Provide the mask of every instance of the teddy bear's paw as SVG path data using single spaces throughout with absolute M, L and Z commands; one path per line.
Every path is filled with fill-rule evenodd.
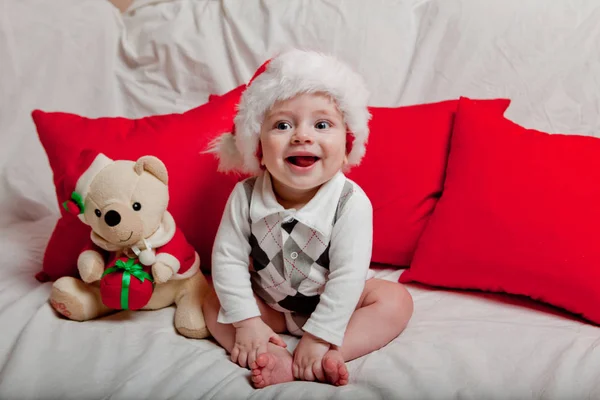
M 209 332 L 207 327 L 205 326 L 202 328 L 192 329 L 184 327 L 176 327 L 177 331 L 182 335 L 188 338 L 197 339 L 202 339 L 206 338 L 210 336 L 210 332 Z
M 86 321 L 109 313 L 112 310 L 105 306 L 100 299 L 98 288 L 89 285 L 78 279 L 71 277 L 63 277 L 54 282 L 50 295 L 49 302 L 56 311 L 69 319 L 79 321 Z
M 159 261 L 152 265 L 152 273 L 155 283 L 159 284 L 167 282 L 171 278 L 173 274 L 173 270 L 163 262 Z
M 64 277 L 56 281 L 53 285 L 49 300 L 50 304 L 57 312 L 66 317 L 73 320 L 82 321 L 87 319 L 85 317 L 84 306 L 77 293 L 78 291 L 73 281 L 76 281 L 76 278 Z
M 177 309 L 175 315 L 175 326 L 178 332 L 184 336 L 189 338 L 202 339 L 211 336 L 206 325 L 200 303 L 195 306 L 191 304 L 184 304 L 180 301 L 177 305 Z
M 88 250 L 80 254 L 78 261 L 78 269 L 81 277 L 84 282 L 89 283 L 95 282 L 101 279 L 102 275 L 104 271 L 104 261 L 101 255 L 97 252 L 92 250 Z
M 175 314 L 175 326 L 178 332 L 184 336 L 191 338 L 202 339 L 211 336 L 206 325 L 202 307 L 203 297 L 200 292 L 188 292 L 177 300 L 177 308 Z

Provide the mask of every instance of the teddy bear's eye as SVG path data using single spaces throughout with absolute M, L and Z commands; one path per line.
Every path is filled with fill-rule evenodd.
M 133 210 L 138 211 L 140 210 L 142 206 L 141 205 L 140 203 L 136 202 L 132 205 Z
M 96 216 L 99 218 L 103 215 L 102 214 L 100 210 L 98 209 L 97 209 L 94 211 Z

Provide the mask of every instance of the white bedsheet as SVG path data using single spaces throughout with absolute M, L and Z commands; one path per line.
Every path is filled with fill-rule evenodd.
M 416 313 L 405 332 L 384 349 L 349 363 L 352 383 L 342 389 L 314 383 L 296 382 L 260 390 L 251 389 L 247 372 L 228 361 L 224 351 L 211 341 L 189 340 L 177 335 L 172 326 L 173 308 L 152 312 L 122 313 L 82 324 L 58 318 L 47 303 L 50 284 L 39 284 L 32 275 L 39 270 L 44 246 L 58 217 L 51 172 L 29 116 L 33 108 L 74 112 L 89 116 L 118 115 L 132 117 L 186 110 L 206 101 L 208 94 L 225 92 L 248 80 L 261 62 L 288 43 L 331 50 L 357 67 L 373 91 L 371 105 L 396 106 L 465 96 L 478 97 L 510 97 L 513 101 L 506 115 L 522 125 L 547 131 L 596 135 L 600 132 L 600 3 L 596 0 L 433 0 L 363 1 L 333 0 L 293 2 L 275 1 L 170 1 L 140 0 L 122 17 L 108 2 L 97 0 L 0 0 L 0 251 L 3 256 L 0 289 L 0 398 L 118 398 L 264 398 L 545 399 L 600 398 L 599 329 L 538 303 L 506 296 L 436 290 L 410 284 Z M 396 281 L 400 271 L 384 270 L 376 275 Z M 292 347 L 297 339 L 286 337 Z
M 190 340 L 177 335 L 172 325 L 173 307 L 153 312 L 123 312 L 91 322 L 81 323 L 59 319 L 47 303 L 51 283 L 40 285 L 31 276 L 37 270 L 43 244 L 56 219 L 48 217 L 35 222 L 24 222 L 0 231 L 0 248 L 7 262 L 3 265 L 5 279 L 0 285 L 0 361 L 0 399 L 85 399 L 110 397 L 116 399 L 184 398 L 337 399 L 523 399 L 527 398 L 560 399 L 591 399 L 600 397 L 600 383 L 597 378 L 600 368 L 599 329 L 575 320 L 566 315 L 529 301 L 505 296 L 433 290 L 413 285 L 408 286 L 415 302 L 414 316 L 404 333 L 383 349 L 348 363 L 353 382 L 343 389 L 315 383 L 295 382 L 255 391 L 249 382 L 249 372 L 230 362 L 223 349 L 210 340 Z M 396 281 L 401 271 L 378 270 L 376 276 Z M 297 338 L 283 336 L 291 349 L 296 345 Z

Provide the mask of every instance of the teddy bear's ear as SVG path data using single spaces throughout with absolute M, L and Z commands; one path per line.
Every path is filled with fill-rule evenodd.
M 152 156 L 144 156 L 138 159 L 134 167 L 135 172 L 140 175 L 145 171 L 149 172 L 161 181 L 166 185 L 168 184 L 168 175 L 167 170 L 164 164 L 161 160 L 156 157 Z

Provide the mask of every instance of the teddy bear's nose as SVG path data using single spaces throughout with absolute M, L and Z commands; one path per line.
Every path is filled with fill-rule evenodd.
M 111 227 L 113 227 L 119 224 L 121 220 L 121 216 L 120 215 L 117 211 L 111 210 L 106 213 L 104 218 L 107 225 Z

